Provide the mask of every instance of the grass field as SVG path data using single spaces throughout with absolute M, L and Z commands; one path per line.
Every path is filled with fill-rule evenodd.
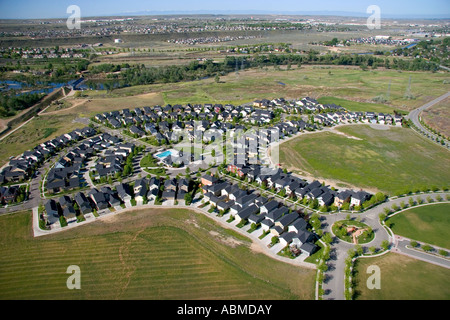
M 335 104 L 340 105 L 349 111 L 359 111 L 363 112 L 370 111 L 380 113 L 388 113 L 393 114 L 394 108 L 383 104 L 363 102 L 359 102 L 333 97 L 322 97 L 318 99 L 318 103 L 325 104 Z
M 168 84 L 158 84 L 117 89 L 108 94 L 104 91 L 87 93 L 92 100 L 101 95 L 103 99 L 109 97 L 130 96 L 147 93 L 162 93 L 165 103 L 176 104 L 199 103 L 229 103 L 240 104 L 263 98 L 279 98 L 296 99 L 308 96 L 317 98 L 324 97 L 334 97 L 353 101 L 371 103 L 374 97 L 387 94 L 390 85 L 388 105 L 382 107 L 411 110 L 443 94 L 449 90 L 449 84 L 444 84 L 444 80 L 450 79 L 448 73 L 407 72 L 401 72 L 393 70 L 377 70 L 363 71 L 359 68 L 338 66 L 315 66 L 307 65 L 300 68 L 293 66 L 289 72 L 285 67 L 281 67 L 282 70 L 276 70 L 272 67 L 242 71 L 237 74 L 233 72 L 220 78 L 221 82 L 217 83 L 212 79 L 188 82 Z M 413 100 L 404 99 L 404 95 L 411 76 L 411 92 L 417 98 Z M 134 100 L 130 100 L 131 105 Z
M 276 261 L 251 248 L 250 240 L 228 229 L 224 229 L 205 216 L 188 210 L 160 209 L 156 210 L 128 212 L 72 230 L 36 239 L 31 236 L 31 214 L 27 212 L 0 217 L 2 257 L 0 263 L 0 299 L 174 299 L 252 299 L 313 299 L 315 271 Z M 67 290 L 66 283 L 69 276 L 66 272 L 68 265 L 79 265 L 81 272 L 81 290 Z
M 392 224 L 391 228 L 394 233 L 405 237 L 424 242 L 446 248 L 450 248 L 450 240 L 448 237 L 448 232 L 450 225 L 450 218 L 449 214 L 450 210 L 450 204 L 434 204 L 421 207 L 413 208 L 398 214 L 388 219 Z
M 376 130 L 369 125 L 358 125 L 356 126 L 345 126 L 334 129 L 346 135 L 325 132 L 303 135 L 280 145 L 280 160 L 283 166 L 303 174 L 307 173 L 317 178 L 340 181 L 342 186 L 353 186 L 386 192 L 392 195 L 407 189 L 411 190 L 425 186 L 431 187 L 436 186 L 440 188 L 447 186 L 450 179 L 450 162 L 447 151 L 416 134 L 412 130 L 392 127 L 388 130 Z M 389 127 L 379 127 L 385 129 Z
M 36 117 L 27 124 L 0 141 L 0 167 L 7 162 L 10 156 L 16 156 L 35 147 L 39 144 L 46 141 L 78 128 L 82 128 L 86 126 L 80 123 L 73 122 L 77 115 L 73 114 L 65 115 L 61 114 L 56 115 L 43 115 Z
M 428 125 L 446 137 L 450 137 L 450 98 L 448 98 L 435 105 L 431 108 L 426 110 L 422 113 L 422 120 Z
M 390 253 L 376 258 L 370 258 L 358 259 L 356 263 L 356 274 L 355 279 L 357 284 L 355 290 L 356 300 L 446 300 L 450 299 L 450 270 L 445 268 L 394 253 Z M 372 265 L 376 265 L 380 268 L 381 278 L 381 290 L 369 290 L 366 285 L 367 280 L 370 275 L 366 273 L 367 268 Z

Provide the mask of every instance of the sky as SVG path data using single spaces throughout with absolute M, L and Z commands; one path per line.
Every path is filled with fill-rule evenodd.
M 337 0 L 232 0 L 109 0 L 5 0 L 0 0 L 0 19 L 34 19 L 57 18 L 68 18 L 71 14 L 67 13 L 67 8 L 71 5 L 79 5 L 81 12 L 81 17 L 104 16 L 137 12 L 141 13 L 147 11 L 151 14 L 174 11 L 180 12 L 201 11 L 222 13 L 226 11 L 235 11 L 248 13 L 262 11 L 277 13 L 284 13 L 291 12 L 308 14 L 308 12 L 356 12 L 364 14 L 370 5 L 378 5 L 381 10 L 381 17 L 385 14 L 390 16 L 394 15 L 399 17 L 408 16 L 421 17 L 425 15 L 450 18 L 450 0 Z

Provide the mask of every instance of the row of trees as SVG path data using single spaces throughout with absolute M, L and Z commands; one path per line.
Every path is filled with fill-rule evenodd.
M 405 60 L 394 58 L 392 61 L 387 58 L 380 58 L 373 55 L 366 55 L 332 54 L 320 55 L 315 51 L 310 51 L 306 54 L 280 54 L 259 55 L 240 57 L 233 57 L 227 56 L 223 62 L 214 62 L 211 60 L 201 63 L 194 61 L 187 65 L 181 66 L 174 65 L 170 66 L 154 67 L 147 67 L 143 65 L 126 66 L 122 65 L 104 64 L 91 68 L 91 73 L 113 73 L 118 71 L 122 71 L 121 75 L 115 74 L 111 74 L 107 77 L 119 80 L 119 86 L 128 85 L 142 85 L 156 83 L 171 83 L 183 81 L 190 81 L 208 77 L 212 77 L 250 68 L 261 68 L 270 66 L 291 65 L 313 64 L 332 65 L 348 65 L 359 66 L 364 69 L 369 68 L 383 67 L 401 70 L 418 71 L 436 71 L 439 67 L 436 63 L 421 59 Z
M 27 94 L 16 96 L 17 95 L 1 94 L 0 97 L 0 116 L 5 117 L 14 116 L 17 112 L 28 108 L 38 102 L 43 96 L 43 94 L 34 93 L 32 94 Z

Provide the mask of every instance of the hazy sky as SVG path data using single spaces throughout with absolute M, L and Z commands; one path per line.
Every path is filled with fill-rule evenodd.
M 0 18 L 65 18 L 70 16 L 66 12 L 68 5 L 78 5 L 81 10 L 81 16 L 84 17 L 146 11 L 196 11 L 200 10 L 215 11 L 246 11 L 259 10 L 277 12 L 286 12 L 291 11 L 307 13 L 311 11 L 338 11 L 366 13 L 367 6 L 374 5 L 379 5 L 382 14 L 403 16 L 408 15 L 415 15 L 419 16 L 426 15 L 445 15 L 450 19 L 450 0 L 330 0 L 219 0 L 107 0 L 0 0 Z

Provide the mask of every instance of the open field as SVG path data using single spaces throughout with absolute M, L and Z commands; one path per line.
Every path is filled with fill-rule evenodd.
M 394 108 L 383 104 L 375 103 L 361 102 L 348 100 L 334 97 L 322 97 L 318 99 L 318 103 L 325 104 L 334 104 L 342 106 L 349 111 L 353 111 L 366 112 L 368 111 L 380 113 L 388 113 L 393 114 Z
M 61 299 L 179 299 L 183 300 L 200 299 L 262 299 L 313 299 L 315 271 L 276 261 L 252 249 L 250 240 L 228 229 L 224 229 L 208 218 L 192 211 L 180 209 L 157 209 L 150 212 L 145 210 L 120 214 L 79 228 L 36 239 L 31 236 L 31 214 L 26 212 L 0 217 L 2 257 L 0 261 L 0 299 L 42 299 L 46 300 Z M 66 281 L 69 276 L 66 272 L 68 265 L 79 265 L 81 272 L 81 290 L 67 290 Z
M 62 115 L 43 115 L 36 117 L 24 126 L 11 134 L 1 141 L 0 142 L 0 166 L 4 165 L 8 160 L 10 156 L 16 156 L 27 150 L 29 150 L 41 143 L 71 131 L 77 128 L 82 128 L 86 126 L 80 123 L 72 122 L 76 118 L 76 114 Z
M 334 129 L 345 135 L 326 132 L 303 135 L 280 145 L 280 160 L 283 166 L 300 174 L 309 174 L 318 179 L 340 180 L 342 186 L 348 185 L 375 191 L 379 190 L 394 195 L 398 192 L 419 188 L 426 186 L 430 187 L 434 186 L 441 187 L 448 186 L 450 179 L 450 162 L 447 150 L 436 145 L 408 129 L 383 126 L 378 126 L 376 130 L 369 125 L 359 125 L 355 126 L 345 126 Z
M 432 100 L 432 98 L 442 95 L 450 89 L 449 84 L 444 84 L 444 80 L 450 79 L 448 73 L 406 72 L 401 72 L 393 70 L 377 70 L 363 71 L 359 68 L 350 66 L 303 66 L 299 69 L 297 65 L 293 65 L 291 70 L 287 71 L 285 66 L 276 71 L 273 67 L 258 69 L 251 69 L 244 71 L 234 72 L 220 78 L 220 83 L 215 83 L 214 79 L 208 79 L 188 82 L 167 84 L 157 84 L 118 89 L 109 94 L 105 91 L 89 92 L 88 96 L 93 99 L 100 95 L 104 98 L 122 96 L 130 96 L 145 93 L 162 93 L 165 103 L 177 104 L 198 103 L 229 103 L 240 104 L 263 98 L 269 99 L 282 97 L 290 99 L 296 99 L 310 96 L 315 98 L 326 97 L 333 97 L 355 101 L 373 103 L 372 99 L 381 95 L 387 96 L 390 82 L 389 100 L 385 107 L 409 111 Z M 413 100 L 404 99 L 404 95 L 409 82 L 411 76 L 411 92 L 417 98 Z M 380 104 L 375 104 L 374 108 L 379 108 Z
M 426 110 L 422 114 L 422 119 L 425 123 L 438 132 L 447 137 L 450 137 L 450 98 L 448 98 Z
M 356 284 L 356 290 L 355 295 L 357 300 L 446 300 L 450 299 L 450 270 L 445 268 L 428 263 L 405 256 L 393 253 L 374 258 L 370 258 L 358 259 L 356 263 L 356 274 L 355 278 Z M 367 278 L 371 275 L 366 273 L 367 268 L 372 265 L 376 265 L 380 268 L 381 276 L 381 290 L 369 290 L 366 285 Z
M 450 241 L 448 237 L 448 232 L 450 225 L 450 218 L 449 214 L 450 210 L 450 204 L 435 204 L 411 209 L 398 214 L 388 219 L 392 224 L 391 228 L 394 233 L 412 239 L 446 248 L 450 248 Z

